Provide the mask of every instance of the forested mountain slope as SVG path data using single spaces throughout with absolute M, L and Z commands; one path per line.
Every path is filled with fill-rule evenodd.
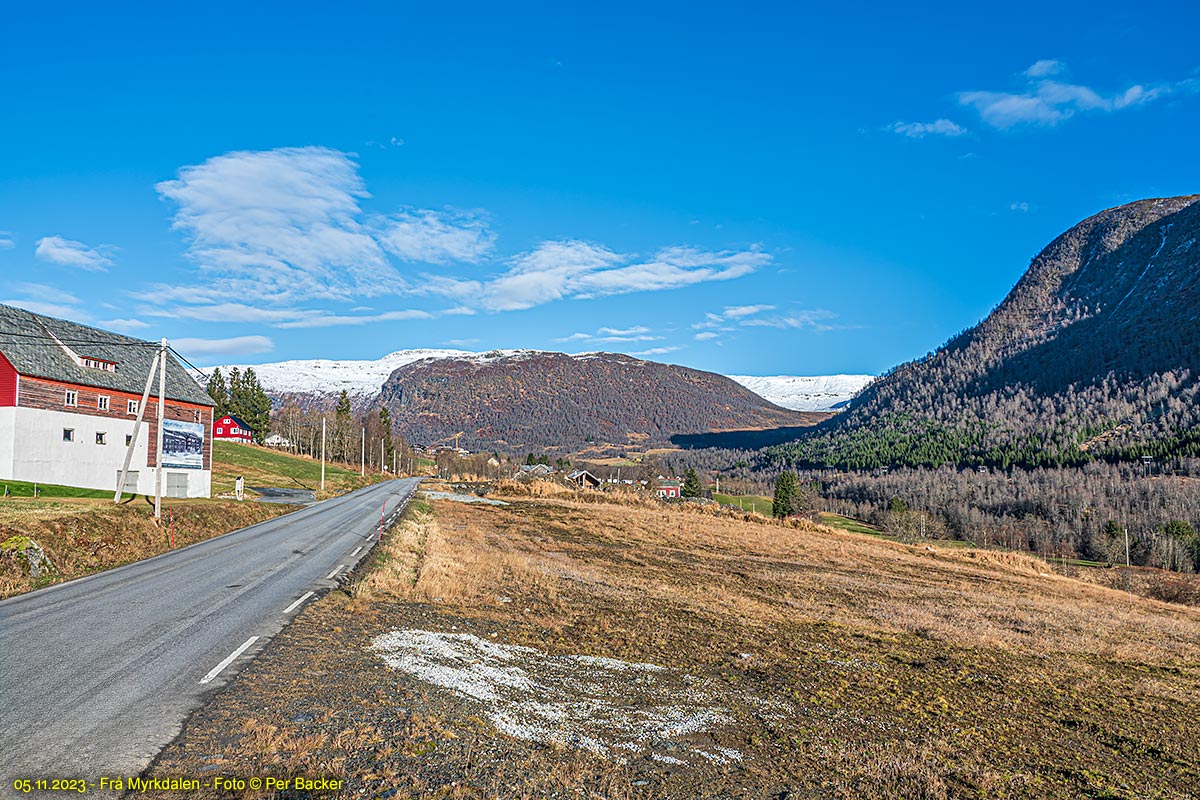
M 1003 302 L 980 324 L 955 337 L 931 356 L 899 366 L 858 395 L 847 410 L 796 443 L 777 447 L 769 453 L 773 461 L 802 465 L 859 468 L 892 465 L 968 464 L 1037 466 L 1081 463 L 1095 457 L 1118 459 L 1200 454 L 1200 245 L 1200 195 L 1135 202 L 1096 214 L 1064 233 L 1042 251 Z
M 461 445 L 473 451 L 497 449 L 503 453 L 546 448 L 568 453 L 591 447 L 665 444 L 673 434 L 808 425 L 824 417 L 779 408 L 726 377 L 717 374 L 610 353 L 574 355 L 535 351 L 506 351 L 502 353 L 424 359 L 399 367 L 389 378 L 376 402 L 387 404 L 398 429 L 409 441 L 420 444 L 452 443 L 455 433 L 462 431 Z

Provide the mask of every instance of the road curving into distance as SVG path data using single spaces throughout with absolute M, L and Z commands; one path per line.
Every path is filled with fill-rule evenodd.
M 80 778 L 94 782 L 101 776 L 134 776 L 179 732 L 184 719 L 245 663 L 315 595 L 330 588 L 368 552 L 378 534 L 383 513 L 390 518 L 408 501 L 420 479 L 399 479 L 376 484 L 293 513 L 149 559 L 0 602 L 0 796 L 13 796 L 13 780 L 24 778 Z

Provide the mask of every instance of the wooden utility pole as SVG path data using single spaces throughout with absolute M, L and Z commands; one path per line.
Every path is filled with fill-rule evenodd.
M 158 396 L 156 466 L 155 510 L 154 515 L 156 519 L 161 519 L 161 507 L 163 468 L 162 462 L 163 454 L 165 407 L 165 382 L 167 341 L 165 337 L 161 341 L 159 372 L 159 391 Z
M 137 445 L 137 440 L 155 375 L 158 367 L 159 358 L 152 359 L 151 366 L 138 410 L 138 413 L 130 440 L 127 446 L 127 451 L 117 487 L 114 496 L 114 502 L 119 503 L 124 490 L 134 450 Z
M 365 425 L 362 429 L 361 450 L 360 472 L 360 476 L 365 477 Z
M 325 471 L 326 449 L 326 419 L 323 414 L 322 419 L 321 450 L 321 473 L 320 488 L 323 493 L 325 489 Z

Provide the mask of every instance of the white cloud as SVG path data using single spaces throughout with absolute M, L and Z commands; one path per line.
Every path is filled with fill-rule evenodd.
M 744 306 L 726 307 L 721 317 L 725 319 L 738 319 L 744 317 L 758 314 L 765 311 L 775 310 L 775 306 L 771 305 L 746 305 Z
M 376 238 L 387 251 L 405 261 L 435 264 L 454 262 L 476 263 L 492 252 L 496 238 L 482 215 L 451 211 L 443 212 L 412 209 L 376 221 Z
M 275 327 L 283 329 L 312 328 L 355 325 L 360 325 L 379 322 L 419 319 L 432 319 L 434 314 L 421 310 L 410 309 L 384 312 L 368 315 L 339 315 L 322 312 L 311 312 L 306 315 L 285 322 L 277 323 Z
M 1036 79 L 1047 77 L 1065 72 L 1067 66 L 1062 62 L 1055 59 L 1043 59 L 1037 61 L 1022 73 L 1027 77 Z
M 178 179 L 157 184 L 158 193 L 178 206 L 172 226 L 190 238 L 188 255 L 210 278 L 208 285 L 222 292 L 261 297 L 266 302 L 284 303 L 298 299 L 318 298 L 339 300 L 402 293 L 409 285 L 387 258 L 388 251 L 408 261 L 443 263 L 453 260 L 476 261 L 490 250 L 494 238 L 480 215 L 410 209 L 388 216 L 367 216 L 359 202 L 370 196 L 352 158 L 343 152 L 326 148 L 305 147 L 253 152 L 232 152 L 180 170 Z
M 34 313 L 57 318 L 86 322 L 89 316 L 76 306 L 42 301 L 30 298 L 14 298 L 10 299 L 0 300 L 0 304 L 21 308 Z
M 415 309 L 395 310 L 369 314 L 338 314 L 322 309 L 294 308 L 262 308 L 239 303 L 218 303 L 214 304 L 178 305 L 168 308 L 143 308 L 144 313 L 154 316 L 186 318 L 207 322 L 256 323 L 283 329 L 328 327 L 366 324 L 376 322 L 434 318 L 430 312 Z
M 11 233 L 7 231 L 0 231 L 0 251 L 11 249 L 15 247 L 15 242 Z
M 719 334 L 712 331 L 702 331 L 695 334 L 693 338 L 697 341 L 704 341 L 719 338 Z
M 1032 208 L 1029 202 L 1021 201 L 1019 202 L 1014 202 L 1010 204 L 1010 210 L 1016 212 L 1025 213 L 1030 212 Z
M 1111 112 L 1145 104 L 1179 91 L 1193 91 L 1196 87 L 1195 80 L 1188 80 L 1151 86 L 1136 84 L 1118 92 L 1107 94 L 1085 85 L 1065 82 L 1053 78 L 1067 70 L 1063 62 L 1048 59 L 1036 62 L 1021 74 L 1026 84 L 1022 91 L 962 91 L 956 96 L 960 104 L 974 109 L 985 123 L 1000 130 L 1007 130 L 1022 125 L 1054 126 L 1082 112 Z
M 65 305 L 78 305 L 82 302 L 78 297 L 60 288 L 44 284 L 25 282 L 16 282 L 11 285 L 11 289 L 16 291 L 33 299 Z
M 98 322 L 100 327 L 126 333 L 144 329 L 151 327 L 149 323 L 133 318 L 126 319 L 115 319 Z
M 796 312 L 788 315 L 770 318 L 760 318 L 743 320 L 739 324 L 749 327 L 767 327 L 783 329 L 799 329 L 808 328 L 819 331 L 829 331 L 835 329 L 825 321 L 836 318 L 837 315 L 830 311 L 822 309 L 815 309 Z
M 687 247 L 664 248 L 646 261 L 613 252 L 604 246 L 578 241 L 553 241 L 543 243 L 533 250 L 511 260 L 509 271 L 482 284 L 475 282 L 445 282 L 443 292 L 465 297 L 478 292 L 486 309 L 494 311 L 516 310 L 566 298 L 585 299 L 634 292 L 672 289 L 703 282 L 736 278 L 748 274 L 771 261 L 771 256 L 758 250 L 709 252 Z
M 103 251 L 110 251 L 112 247 L 104 246 L 95 249 L 81 242 L 66 239 L 60 236 L 51 236 L 38 239 L 34 256 L 48 263 L 75 267 L 89 271 L 105 271 L 113 262 Z
M 945 118 L 941 118 L 927 123 L 917 122 L 894 122 L 886 129 L 898 134 L 913 138 L 923 138 L 930 135 L 953 137 L 961 136 L 967 133 L 967 129 Z
M 274 342 L 266 336 L 251 335 L 222 339 L 182 338 L 170 341 L 171 346 L 186 356 L 199 358 L 209 356 L 232 356 L 265 353 L 274 350 Z
M 641 351 L 630 353 L 629 355 L 641 357 L 646 356 L 662 355 L 677 351 L 683 348 L 680 346 L 664 346 L 662 347 L 657 347 Z
M 609 327 L 601 327 L 594 333 L 577 332 L 568 336 L 554 340 L 559 343 L 572 342 L 584 342 L 592 344 L 617 344 L 656 341 L 661 340 L 662 336 L 650 335 L 652 330 L 644 326 L 636 326 L 626 329 L 620 329 Z

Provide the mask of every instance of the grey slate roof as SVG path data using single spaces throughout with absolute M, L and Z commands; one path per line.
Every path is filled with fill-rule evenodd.
M 0 304 L 0 351 L 22 375 L 126 392 L 140 395 L 144 389 L 151 365 L 159 350 L 157 344 Z M 198 385 L 168 350 L 166 388 L 167 398 L 208 406 L 214 405 L 206 390 Z M 74 362 L 50 334 L 57 338 L 80 357 L 116 362 L 115 372 L 80 366 Z M 158 379 L 157 375 L 150 394 L 157 395 Z

